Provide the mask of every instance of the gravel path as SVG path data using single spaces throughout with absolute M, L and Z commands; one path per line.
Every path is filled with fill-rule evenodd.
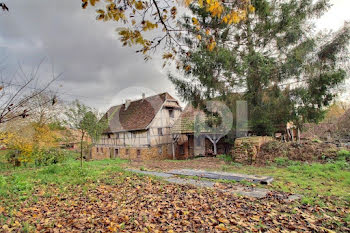
M 171 174 L 163 172 L 145 171 L 138 170 L 134 169 L 126 169 L 129 171 L 134 172 L 139 174 L 150 175 L 162 178 L 165 178 L 166 181 L 173 183 L 187 185 L 192 185 L 198 187 L 216 188 L 220 190 L 220 188 L 214 186 L 218 183 L 212 181 L 202 180 L 187 179 L 179 178 Z M 221 189 L 221 190 L 221 191 L 234 193 L 250 197 L 258 198 L 262 198 L 267 196 L 267 195 L 270 191 L 267 189 L 257 188 L 238 186 L 234 186 L 234 188 L 226 189 Z

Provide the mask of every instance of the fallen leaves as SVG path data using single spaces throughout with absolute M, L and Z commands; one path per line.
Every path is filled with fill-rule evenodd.
M 319 231 L 328 232 L 349 230 L 346 225 L 336 229 L 337 226 L 332 224 L 332 218 L 320 215 L 321 211 L 320 207 L 303 206 L 297 207 L 284 202 L 273 195 L 263 199 L 253 199 L 233 195 L 213 189 L 199 189 L 192 186 L 185 186 L 167 183 L 147 177 L 130 176 L 120 180 L 117 174 L 108 178 L 118 180 L 115 184 L 107 184 L 103 182 L 87 184 L 79 186 L 69 186 L 64 189 L 54 186 L 46 187 L 45 193 L 50 193 L 50 196 L 40 195 L 44 190 L 38 189 L 34 195 L 37 201 L 29 200 L 21 203 L 18 207 L 18 211 L 9 212 L 6 208 L 0 206 L 0 213 L 5 217 L 0 219 L 3 231 L 17 231 L 23 228 L 25 222 L 37 231 L 48 232 L 60 231 L 65 232 L 195 232 L 257 232 L 261 231 L 280 232 L 288 232 L 293 231 L 302 232 Z

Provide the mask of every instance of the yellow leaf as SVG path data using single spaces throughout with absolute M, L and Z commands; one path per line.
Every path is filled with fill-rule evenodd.
M 97 0 L 90 0 L 90 4 L 93 6 L 95 6 L 96 1 L 99 1 Z
M 198 0 L 198 3 L 200 7 L 203 7 L 203 0 Z
M 136 9 L 139 10 L 145 9 L 144 8 L 143 3 L 140 1 L 136 1 L 138 2 L 134 2 L 136 3 L 134 4 Z
M 185 0 L 185 5 L 187 6 L 191 5 L 189 4 L 194 0 Z
M 164 53 L 163 55 L 163 59 L 168 59 L 173 58 L 173 54 L 171 53 Z
M 249 7 L 248 8 L 251 13 L 254 13 L 255 11 L 255 7 L 253 5 L 249 5 Z
M 136 23 L 137 22 L 133 19 L 132 21 L 132 25 L 135 25 Z
M 201 40 L 201 35 L 197 35 L 198 40 Z
M 208 45 L 208 50 L 211 51 L 216 47 L 216 43 L 217 42 L 213 41 Z
M 223 225 L 225 224 L 220 224 L 216 226 L 216 228 L 221 230 L 222 231 L 227 231 L 228 229 Z
M 198 22 L 197 18 L 193 17 L 192 20 L 193 24 L 196 25 L 198 24 Z
M 222 223 L 229 224 L 230 223 L 229 220 L 223 218 L 219 218 L 218 221 Z

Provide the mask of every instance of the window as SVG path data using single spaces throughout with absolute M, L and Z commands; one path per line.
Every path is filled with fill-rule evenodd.
M 135 132 L 130 133 L 132 134 L 132 138 L 136 138 L 137 133 Z
M 116 139 L 119 139 L 119 133 L 116 133 L 115 135 Z
M 103 154 L 103 148 L 102 146 L 101 151 Z
M 126 155 L 129 155 L 129 149 L 126 149 L 125 152 Z
M 107 136 L 110 140 L 112 134 L 110 132 L 109 134 L 108 132 Z
M 97 146 L 96 151 L 99 152 L 99 148 Z
M 161 145 L 158 149 L 159 156 L 160 155 L 164 154 L 163 153 L 162 147 Z
M 170 118 L 174 118 L 174 113 L 173 109 L 169 109 L 169 116 Z
M 115 149 L 115 155 L 116 157 L 119 153 L 119 150 L 117 149 Z
M 163 135 L 163 133 L 162 128 L 158 128 L 158 135 Z
M 141 154 L 141 150 L 139 149 L 137 149 L 137 156 L 139 157 Z

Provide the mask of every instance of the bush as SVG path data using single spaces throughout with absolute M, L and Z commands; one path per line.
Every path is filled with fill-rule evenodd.
M 350 159 L 350 151 L 346 150 L 341 150 L 337 152 L 337 158 L 340 160 L 345 160 L 349 161 Z
M 18 167 L 22 164 L 21 163 L 19 159 L 20 152 L 16 150 L 11 150 L 7 152 L 5 156 L 8 163 L 14 165 L 12 166 Z
M 45 166 L 53 164 L 55 164 L 63 162 L 66 158 L 65 153 L 62 152 L 64 151 L 55 148 L 51 148 L 49 149 L 45 149 L 37 150 L 33 151 L 33 155 L 35 159 L 35 165 L 38 166 Z

